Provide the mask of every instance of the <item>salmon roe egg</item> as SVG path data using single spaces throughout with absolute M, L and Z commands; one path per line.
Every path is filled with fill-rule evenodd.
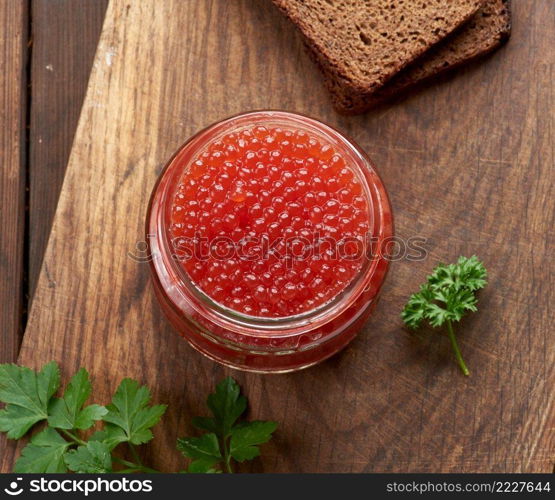
M 258 125 L 230 133 L 210 143 L 186 167 L 173 197 L 169 232 L 173 247 L 183 267 L 197 287 L 218 303 L 241 313 L 261 317 L 284 317 L 306 312 L 329 302 L 350 284 L 362 268 L 366 238 L 369 231 L 369 206 L 359 179 L 337 147 L 305 131 Z

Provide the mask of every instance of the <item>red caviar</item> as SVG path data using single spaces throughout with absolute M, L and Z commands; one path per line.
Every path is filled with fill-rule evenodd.
M 289 112 L 261 111 L 235 116 L 212 125 L 194 136 L 176 152 L 160 176 L 152 194 L 147 216 L 146 230 L 154 288 L 165 315 L 193 347 L 212 359 L 231 367 L 258 372 L 286 372 L 311 366 L 336 353 L 350 342 L 362 327 L 374 308 L 388 268 L 388 262 L 382 251 L 393 234 L 391 211 L 384 186 L 364 152 L 340 133 L 316 120 Z
M 208 144 L 184 172 L 173 199 L 170 232 L 174 246 L 181 254 L 184 267 L 195 284 L 212 299 L 234 310 L 254 316 L 275 317 L 295 315 L 319 307 L 343 291 L 362 268 L 362 250 L 369 228 L 369 212 L 361 183 L 340 152 L 331 144 L 304 131 L 258 125 L 227 134 Z

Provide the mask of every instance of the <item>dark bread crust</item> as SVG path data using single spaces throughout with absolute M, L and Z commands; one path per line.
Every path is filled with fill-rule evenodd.
M 474 15 L 485 0 L 284 0 L 272 0 L 300 30 L 311 55 L 323 72 L 336 107 L 345 111 L 360 106 L 360 101 L 367 98 L 403 68 L 420 56 Z
M 393 77 L 390 81 L 350 113 L 360 113 L 389 100 L 408 90 L 437 76 L 457 68 L 469 62 L 482 57 L 494 51 L 502 45 L 510 38 L 511 30 L 511 0 L 487 0 L 484 5 L 471 20 L 453 35 L 447 39 L 431 49 L 418 60 Z

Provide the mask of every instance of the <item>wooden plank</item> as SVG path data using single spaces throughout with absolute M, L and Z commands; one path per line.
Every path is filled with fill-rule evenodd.
M 492 58 L 398 104 L 355 118 L 338 117 L 330 108 L 318 73 L 309 63 L 292 28 L 268 4 L 255 0 L 222 1 L 144 0 L 138 3 L 113 0 L 109 6 L 45 259 L 32 310 L 19 362 L 37 366 L 53 358 L 61 362 L 65 377 L 83 364 L 94 374 L 97 399 L 104 402 L 123 376 L 133 376 L 152 386 L 155 400 L 170 403 L 170 410 L 143 454 L 146 462 L 165 471 L 178 470 L 184 462 L 174 448 L 176 438 L 192 431 L 191 416 L 205 413 L 205 395 L 224 374 L 231 373 L 242 383 L 252 403 L 250 416 L 280 421 L 278 436 L 264 448 L 263 458 L 243 470 L 282 472 L 441 472 L 549 472 L 553 469 L 555 353 L 549 338 L 552 322 L 549 307 L 555 299 L 553 263 L 554 173 L 554 36 L 555 9 L 551 0 L 525 0 L 515 3 L 515 28 L 512 42 Z M 293 375 L 267 376 L 231 372 L 199 356 L 172 331 L 162 316 L 149 284 L 148 269 L 126 257 L 141 237 L 146 204 L 158 171 L 177 146 L 193 132 L 224 116 L 252 108 L 285 108 L 317 116 L 353 136 L 373 156 L 389 189 L 396 215 L 397 234 L 405 239 L 418 234 L 427 238 L 428 259 L 420 262 L 400 261 L 394 264 L 377 311 L 359 337 L 344 353 L 317 367 Z M 481 295 L 480 312 L 462 323 L 460 341 L 473 376 L 464 379 L 453 362 L 447 341 L 431 333 L 415 336 L 403 330 L 398 314 L 405 300 L 439 259 L 448 261 L 471 252 L 482 256 L 490 272 L 490 285 Z
M 30 115 L 29 167 L 30 171 L 29 202 L 30 211 L 29 222 L 29 296 L 32 298 L 37 281 L 69 155 L 103 21 L 108 0 L 32 0 L 32 25 L 33 45 L 31 68 L 32 82 L 32 97 Z
M 24 281 L 25 199 L 26 169 L 26 117 L 27 91 L 28 15 L 26 2 L 3 0 L 0 4 L 0 59 L 2 63 L 0 74 L 0 363 L 16 361 L 21 340 L 24 302 Z M 6 437 L 0 435 L 0 451 L 6 450 Z M 11 453 L 2 453 L 7 461 L 11 458 Z
M 0 253 L 0 362 L 16 361 L 22 332 L 21 325 L 23 301 L 23 263 L 25 216 L 25 174 L 26 113 L 27 13 L 25 1 L 1 1 L 0 6 L 0 59 L 3 63 L 0 76 Z

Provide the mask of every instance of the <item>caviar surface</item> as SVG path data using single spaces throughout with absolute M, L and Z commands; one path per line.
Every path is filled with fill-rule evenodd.
M 347 287 L 360 270 L 364 257 L 361 250 L 369 230 L 369 207 L 361 184 L 337 148 L 305 131 L 259 125 L 227 134 L 210 144 L 185 169 L 175 193 L 171 208 L 170 238 L 182 265 L 195 284 L 212 299 L 238 312 L 258 317 L 284 317 L 309 311 L 331 300 Z

